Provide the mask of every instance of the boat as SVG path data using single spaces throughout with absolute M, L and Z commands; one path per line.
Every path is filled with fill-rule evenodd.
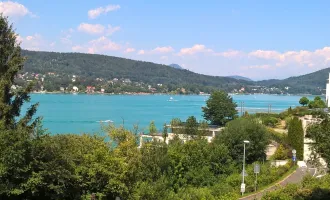
M 178 100 L 174 100 L 173 96 L 172 98 L 171 96 L 169 100 L 166 101 L 176 101 Z

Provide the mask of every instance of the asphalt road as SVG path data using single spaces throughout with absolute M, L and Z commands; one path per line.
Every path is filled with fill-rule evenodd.
M 290 183 L 297 183 L 301 182 L 304 176 L 309 173 L 310 174 L 313 176 L 315 174 L 315 170 L 314 168 L 300 167 L 293 173 L 285 179 L 280 182 L 279 185 L 284 186 Z M 240 200 L 250 200 L 261 199 L 262 196 L 268 192 L 272 191 L 277 189 L 279 187 L 276 185 L 274 186 L 273 186 L 257 193 L 244 197 L 240 198 Z

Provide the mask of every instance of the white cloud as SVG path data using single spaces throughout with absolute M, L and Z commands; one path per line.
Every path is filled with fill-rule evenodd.
M 75 30 L 71 28 L 70 29 L 63 31 L 61 31 L 61 35 L 60 40 L 62 44 L 67 45 L 72 45 L 72 40 L 71 42 L 72 34 L 73 32 L 74 34 Z
M 98 17 L 99 15 L 107 13 L 111 11 L 114 11 L 120 9 L 120 5 L 109 5 L 105 7 L 101 7 L 94 9 L 88 11 L 88 15 L 90 19 L 94 19 Z
M 208 52 L 213 52 L 213 50 L 211 49 L 206 48 L 205 45 L 197 44 L 192 47 L 190 48 L 182 48 L 179 53 L 178 55 L 192 55 L 197 53 Z
M 13 17 L 22 17 L 28 15 L 32 17 L 36 17 L 36 15 L 35 15 L 31 12 L 23 5 L 19 3 L 10 1 L 5 1 L 7 2 L 0 2 L 0 13 L 3 13 L 3 15 Z
M 77 30 L 81 32 L 83 32 L 94 35 L 100 35 L 102 34 L 111 35 L 115 32 L 120 30 L 120 27 L 116 26 L 117 27 L 113 27 L 110 25 L 109 24 L 107 28 L 100 24 L 94 24 L 82 23 L 78 26 Z
M 145 51 L 143 50 L 139 50 L 137 54 L 140 55 L 144 55 L 145 53 Z
M 82 46 L 78 45 L 72 47 L 72 51 L 77 52 L 83 51 L 84 48 Z
M 118 44 L 112 41 L 106 37 L 104 36 L 101 37 L 90 41 L 85 44 L 81 45 L 75 45 L 71 47 L 71 50 L 77 52 L 92 53 L 90 54 L 99 53 L 105 53 L 111 51 L 116 51 L 121 49 L 121 46 Z
M 24 49 L 37 51 L 40 50 L 47 50 L 48 46 L 49 48 L 49 43 L 48 43 L 44 40 L 40 34 L 33 34 L 35 35 L 30 35 L 25 37 L 17 36 L 16 40 L 17 42 L 21 42 L 21 47 Z
M 168 60 L 168 56 L 161 56 L 160 59 L 163 60 Z
M 243 52 L 235 50 L 229 50 L 229 51 L 218 53 L 216 53 L 213 55 L 225 57 L 227 58 L 231 58 L 241 56 L 244 54 Z
M 120 30 L 120 27 L 118 26 L 113 27 L 110 25 L 108 25 L 108 28 L 106 30 L 106 35 L 109 35 L 107 36 L 111 35 L 116 32 Z
M 244 67 L 241 69 L 270 69 L 273 67 L 270 65 L 254 65 L 250 66 Z
M 118 50 L 120 49 L 120 45 L 114 42 L 113 42 L 104 36 L 101 37 L 95 40 L 90 41 L 89 44 L 93 50 L 94 53 L 97 52 L 113 51 Z
M 130 53 L 135 51 L 135 49 L 133 48 L 127 48 L 125 51 L 125 53 Z
M 157 47 L 151 51 L 154 53 L 169 53 L 174 51 L 174 49 L 170 46 L 165 47 L 167 46 L 163 47 Z
M 100 34 L 104 33 L 105 28 L 104 27 L 103 25 L 99 24 L 93 24 L 81 23 L 78 27 L 78 31 L 84 32 L 90 34 Z

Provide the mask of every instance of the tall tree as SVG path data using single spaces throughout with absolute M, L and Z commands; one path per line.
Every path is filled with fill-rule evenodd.
M 217 144 L 223 144 L 227 147 L 232 158 L 238 162 L 242 161 L 244 145 L 243 141 L 246 140 L 250 141 L 250 143 L 246 145 L 246 159 L 249 164 L 255 161 L 260 161 L 266 159 L 266 148 L 270 141 L 270 139 L 265 126 L 263 125 L 257 120 L 250 118 L 238 118 L 226 124 L 225 129 L 219 134 L 215 136 L 214 143 Z
M 207 101 L 206 103 L 206 107 L 203 107 L 202 109 L 204 113 L 204 115 L 203 115 L 205 119 L 211 121 L 212 124 L 217 125 L 224 125 L 229 121 L 234 119 L 237 115 L 237 111 L 236 109 L 237 105 L 229 95 L 223 91 L 217 91 L 212 93 L 210 97 Z
M 14 84 L 14 79 L 18 72 L 22 70 L 25 58 L 21 56 L 21 50 L 20 45 L 17 40 L 17 36 L 13 29 L 13 26 L 9 24 L 7 17 L 0 15 L 0 199 L 26 199 L 28 191 L 27 190 L 28 179 L 32 172 L 32 159 L 33 136 L 36 136 L 34 130 L 38 123 L 38 117 L 36 120 L 32 121 L 34 115 L 36 111 L 37 105 L 32 105 L 27 111 L 25 115 L 21 117 L 20 111 L 23 103 L 29 101 L 30 97 L 28 95 L 32 88 L 32 84 L 26 87 L 17 91 L 11 91 L 11 88 Z
M 288 139 L 290 144 L 293 149 L 296 149 L 297 159 L 299 160 L 303 160 L 304 144 L 304 133 L 301 120 L 299 118 L 295 117 L 290 121 L 290 122 L 288 130 Z
M 17 40 L 17 36 L 13 29 L 13 26 L 9 24 L 7 17 L 0 15 L 0 130 L 9 129 L 14 129 L 18 126 L 20 127 L 29 128 L 31 131 L 36 124 L 36 123 L 30 124 L 33 116 L 36 111 L 37 104 L 31 106 L 28 110 L 25 116 L 24 116 L 18 121 L 15 120 L 15 118 L 20 117 L 20 113 L 22 104 L 29 101 L 30 99 L 29 95 L 28 95 L 32 88 L 32 84 L 16 92 L 11 92 L 11 88 L 14 83 L 14 79 L 17 74 L 23 67 L 25 60 L 25 58 L 21 56 L 21 50 L 20 45 Z
M 185 132 L 187 135 L 191 135 L 196 136 L 198 133 L 198 123 L 195 117 L 194 116 L 190 116 L 186 121 L 185 128 Z
M 155 122 L 153 121 L 151 121 L 149 127 L 149 133 L 152 134 L 156 133 L 157 131 L 157 127 L 156 129 Z

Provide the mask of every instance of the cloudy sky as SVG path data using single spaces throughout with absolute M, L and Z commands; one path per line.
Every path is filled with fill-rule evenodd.
M 284 78 L 304 74 L 325 68 L 330 67 L 330 1 L 285 1 L 279 0 L 270 2 L 261 0 L 230 1 L 210 0 L 201 1 L 171 0 L 162 1 L 146 0 L 123 0 L 119 1 L 99 0 L 88 1 L 76 0 L 19 0 L 0 2 L 0 12 L 9 17 L 15 28 L 22 46 L 25 49 L 41 51 L 78 52 L 97 54 L 103 54 L 159 63 L 166 64 L 176 63 L 189 70 L 204 74 L 220 76 L 235 75 L 245 76 L 257 80 L 273 78 Z

